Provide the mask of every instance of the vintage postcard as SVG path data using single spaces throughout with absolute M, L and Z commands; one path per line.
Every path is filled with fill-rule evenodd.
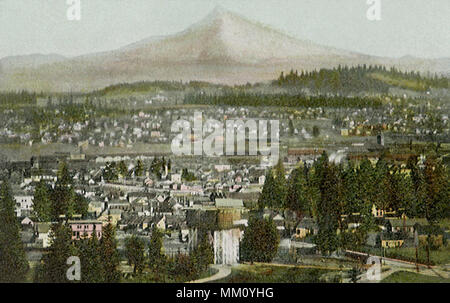
M 246 283 L 290 283 L 294 289 L 300 283 L 449 283 L 450 257 L 449 235 L 450 221 L 450 2 L 446 0 L 278 0 L 0 0 L 0 282 L 11 283 L 160 283 L 176 285 L 168 299 L 209 301 L 248 298 L 281 301 L 277 287 L 245 287 Z M 228 287 L 214 288 L 207 282 L 217 282 Z

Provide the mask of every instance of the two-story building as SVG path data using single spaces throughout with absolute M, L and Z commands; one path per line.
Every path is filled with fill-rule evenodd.
M 16 202 L 16 213 L 17 217 L 21 217 L 30 215 L 32 210 L 33 210 L 33 197 L 32 195 L 24 194 L 18 194 L 20 195 L 15 195 L 14 198 Z
M 70 228 L 72 232 L 72 240 L 77 240 L 83 238 L 89 238 L 93 236 L 94 232 L 98 238 L 100 239 L 102 235 L 102 223 L 101 221 L 93 220 L 69 220 L 67 223 Z

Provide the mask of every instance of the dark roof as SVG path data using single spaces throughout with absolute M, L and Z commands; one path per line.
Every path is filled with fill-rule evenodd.
M 319 155 L 323 153 L 325 151 L 322 149 L 288 149 L 288 156 L 292 156 L 309 155 Z
M 156 193 L 142 192 L 131 192 L 126 196 L 131 197 L 143 197 L 154 198 L 156 197 Z

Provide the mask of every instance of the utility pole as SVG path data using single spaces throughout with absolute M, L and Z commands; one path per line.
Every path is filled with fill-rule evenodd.
M 382 266 L 383 262 L 383 256 L 384 252 L 383 241 L 383 231 L 384 233 L 383 229 L 380 234 L 380 257 L 381 255 L 380 259 L 380 263 Z
M 416 268 L 417 272 L 419 272 L 418 259 L 418 249 L 419 243 L 418 232 L 416 228 L 414 235 L 415 254 L 416 256 Z

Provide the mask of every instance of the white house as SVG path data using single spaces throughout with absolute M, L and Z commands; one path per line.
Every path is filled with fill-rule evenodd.
M 16 202 L 16 213 L 18 217 L 21 217 L 24 213 L 33 211 L 33 196 L 31 195 L 15 195 L 14 198 Z
M 33 226 L 34 224 L 34 223 L 29 217 L 25 217 L 21 222 L 21 225 L 26 226 Z
M 175 183 L 181 183 L 181 174 L 172 174 L 171 177 L 171 181 Z
M 266 177 L 265 179 L 265 175 L 261 175 L 258 179 L 258 183 L 261 185 L 264 185 Z

